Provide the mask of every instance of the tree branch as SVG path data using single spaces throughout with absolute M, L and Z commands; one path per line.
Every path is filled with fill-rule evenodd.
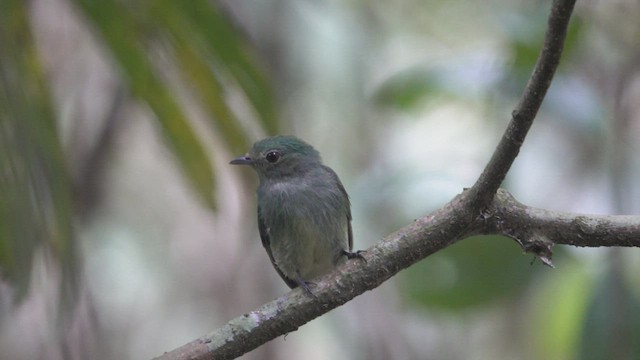
M 294 331 L 311 320 L 345 303 L 368 290 L 372 290 L 403 269 L 455 242 L 460 237 L 484 234 L 498 234 L 508 236 L 518 241 L 525 251 L 533 253 L 550 262 L 552 244 L 563 244 L 595 247 L 602 246 L 629 246 L 640 247 L 640 216 L 589 216 L 532 208 L 519 203 L 506 191 L 500 190 L 488 208 L 487 212 L 470 226 L 459 219 L 467 217 L 468 210 L 462 207 L 471 193 L 466 191 L 456 197 L 444 207 L 422 218 L 390 235 L 364 253 L 366 262 L 355 259 L 341 265 L 332 273 L 319 279 L 313 290 L 316 300 L 299 289 L 294 289 L 287 294 L 231 321 L 221 328 L 156 359 L 231 359 L 243 354 L 276 337 Z
M 469 224 L 460 220 L 467 211 L 462 206 L 466 191 L 437 211 L 390 235 L 364 253 L 367 262 L 356 259 L 351 260 L 341 265 L 332 273 L 316 281 L 317 286 L 313 287 L 313 292 L 317 299 L 312 298 L 299 288 L 294 289 L 280 298 L 264 305 L 257 309 L 232 320 L 220 329 L 164 355 L 157 359 L 231 359 L 243 354 L 272 339 L 295 330 L 309 321 L 343 304 L 366 291 L 375 288 L 401 270 L 454 242 L 458 233 L 462 233 Z
M 271 339 L 295 330 L 302 325 L 365 292 L 375 288 L 400 271 L 465 237 L 480 234 L 501 234 L 513 238 L 520 243 L 524 250 L 535 254 L 551 266 L 551 248 L 554 243 L 581 246 L 640 246 L 640 217 L 614 216 L 585 216 L 531 208 L 519 203 L 509 194 L 498 189 L 515 159 L 548 89 L 560 59 L 569 20 L 576 0 L 555 0 L 552 5 L 543 47 L 530 80 L 506 130 L 490 161 L 473 187 L 457 196 L 443 207 L 386 237 L 383 241 L 368 249 L 365 254 L 366 262 L 352 259 L 317 281 L 317 286 L 312 289 L 316 298 L 310 297 L 298 288 L 281 297 L 231 321 L 221 328 L 168 353 L 156 359 L 231 359 L 252 350 Z
M 548 21 L 548 26 L 542 49 L 530 78 L 519 103 L 512 113 L 512 118 L 489 162 L 471 190 L 478 194 L 473 197 L 473 207 L 479 210 L 488 205 L 505 178 L 507 173 L 518 154 L 521 146 L 535 118 L 553 78 L 561 57 L 569 21 L 575 4 L 575 0 L 557 0 L 553 2 Z
M 525 251 L 537 255 L 545 264 L 552 266 L 551 257 L 552 253 L 551 249 L 554 244 L 560 244 L 587 247 L 610 247 L 614 246 L 635 247 L 640 247 L 640 216 L 630 215 L 611 216 L 607 215 L 583 215 L 530 207 L 516 201 L 514 197 L 505 190 L 499 189 L 491 205 L 487 209 L 482 219 L 476 222 L 477 230 L 470 231 L 468 235 L 477 234 L 494 234 L 507 236 L 517 241 Z

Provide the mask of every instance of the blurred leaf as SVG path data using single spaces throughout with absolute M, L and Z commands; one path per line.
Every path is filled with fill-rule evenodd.
M 512 240 L 503 237 L 489 236 L 482 236 L 460 242 L 433 255 L 408 269 L 403 278 L 410 300 L 422 306 L 451 310 L 457 310 L 486 304 L 490 302 L 500 301 L 503 297 L 512 295 L 525 288 L 531 277 L 543 267 L 539 264 L 531 264 L 531 258 L 523 257 L 521 248 Z
M 492 87 L 497 77 L 492 71 L 488 71 L 484 64 L 486 60 L 473 58 L 466 58 L 425 69 L 421 67 L 410 68 L 395 74 L 381 84 L 374 95 L 374 100 L 378 105 L 404 111 L 411 111 L 422 105 L 443 100 L 461 100 L 467 103 L 470 99 L 475 100 L 485 92 L 480 89 Z
M 407 111 L 412 109 L 427 99 L 433 98 L 433 95 L 442 92 L 443 86 L 441 79 L 433 72 L 420 69 L 410 69 L 399 73 L 386 80 L 379 88 L 374 95 L 374 99 L 377 104 L 383 106 Z
M 64 304 L 69 304 L 75 294 L 77 286 L 77 268 L 72 219 L 72 201 L 71 186 L 58 137 L 55 119 L 48 92 L 43 81 L 43 76 L 27 19 L 26 2 L 18 1 L 5 1 L 0 16 L 0 48 L 12 50 L 4 52 L 0 60 L 0 259 L 1 275 L 8 277 L 17 288 L 19 296 L 25 295 L 29 282 L 34 253 L 38 249 L 42 248 L 58 258 L 62 270 L 62 294 L 65 298 Z
M 542 47 L 547 24 L 548 10 L 546 6 L 530 5 L 528 11 L 519 10 L 515 13 L 503 14 L 506 16 L 498 23 L 505 27 L 503 32 L 507 37 L 507 45 L 511 50 L 513 61 L 512 66 L 515 71 L 525 73 L 528 78 L 534 66 Z
M 531 347 L 535 354 L 533 358 L 556 359 L 576 359 L 576 350 L 580 334 L 580 324 L 584 316 L 588 298 L 588 293 L 591 286 L 589 275 L 582 264 L 576 261 L 565 261 L 557 269 L 547 274 L 536 288 L 538 290 L 532 294 L 530 302 L 533 306 L 531 314 L 532 321 L 529 327 L 530 337 L 534 341 Z
M 213 196 L 214 179 L 213 171 L 210 161 L 176 99 L 167 86 L 163 83 L 154 70 L 153 65 L 149 59 L 149 53 L 145 52 L 144 40 L 145 36 L 145 23 L 134 17 L 135 12 L 145 12 L 144 9 L 131 10 L 115 1 L 107 0 L 103 1 L 83 0 L 76 1 L 91 20 L 93 25 L 98 29 L 122 71 L 126 82 L 135 96 L 147 102 L 154 112 L 173 153 L 177 158 L 185 174 L 203 202 L 212 208 L 216 205 Z
M 174 154 L 182 167 L 183 171 L 200 197 L 210 206 L 214 205 L 213 195 L 214 177 L 210 160 L 171 89 L 150 57 L 155 53 L 148 50 L 153 47 L 173 56 L 174 66 L 180 71 L 207 113 L 220 138 L 226 143 L 226 147 L 233 153 L 245 152 L 251 142 L 243 128 L 242 123 L 227 102 L 230 91 L 240 89 L 256 112 L 261 123 L 268 133 L 274 133 L 278 130 L 272 91 L 239 33 L 219 11 L 207 1 L 177 1 L 159 0 L 132 3 L 115 0 L 96 1 L 90 0 L 75 0 L 98 31 L 122 72 L 125 80 L 134 95 L 148 104 L 154 112 Z
M 192 25 L 186 29 L 192 31 L 192 37 L 198 37 L 204 52 L 201 56 L 205 59 L 211 59 L 217 67 L 229 73 L 242 89 L 257 112 L 267 133 L 272 134 L 277 132 L 278 126 L 272 91 L 262 72 L 255 63 L 254 56 L 249 50 L 239 31 L 232 26 L 222 13 L 208 2 L 200 1 L 179 1 L 161 0 L 161 2 L 176 5 L 175 12 L 181 14 L 185 17 L 186 23 Z
M 545 7 L 536 6 L 529 12 L 520 12 L 509 17 L 509 21 L 502 22 L 507 25 L 504 33 L 508 35 L 507 42 L 507 47 L 511 50 L 512 56 L 512 67 L 509 75 L 505 79 L 514 83 L 508 88 L 508 92 L 519 96 L 530 75 L 534 68 L 538 57 L 541 51 L 547 26 L 548 9 Z M 563 59 L 560 64 L 561 69 L 566 64 L 571 64 L 570 57 L 580 43 L 581 35 L 583 31 L 583 26 L 579 17 L 573 17 L 569 25 L 563 51 Z
M 608 271 L 606 276 L 602 277 L 594 290 L 594 295 L 585 313 L 579 358 L 587 360 L 594 359 L 640 359 L 640 342 L 638 342 L 638 334 L 640 334 L 640 301 L 630 290 L 627 283 L 623 281 L 621 274 L 614 271 Z
M 194 28 L 191 19 L 187 18 L 179 2 L 160 0 L 154 2 L 153 13 L 157 25 L 167 29 L 170 34 L 168 40 L 172 46 L 179 68 L 186 77 L 187 82 L 199 97 L 204 108 L 208 113 L 213 125 L 217 127 L 230 150 L 234 153 L 245 152 L 249 146 L 240 123 L 225 101 L 225 91 L 220 74 L 213 71 L 213 65 L 207 59 L 210 55 L 205 52 L 203 44 L 207 41 L 201 38 L 205 35 L 197 32 L 201 29 Z M 187 7 L 193 5 L 189 3 Z
M 585 26 L 581 18 L 577 16 L 572 18 L 568 28 L 563 51 L 563 59 L 560 63 L 561 67 L 567 66 L 571 66 L 571 64 L 575 64 L 569 58 L 573 56 L 576 50 L 581 44 L 583 40 L 583 35 Z

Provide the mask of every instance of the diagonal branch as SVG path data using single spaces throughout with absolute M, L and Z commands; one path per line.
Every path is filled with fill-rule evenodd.
M 309 321 L 343 304 L 368 290 L 372 290 L 400 271 L 465 237 L 485 233 L 499 233 L 508 235 L 518 240 L 525 250 L 538 254 L 542 259 L 550 261 L 552 239 L 559 234 L 530 232 L 527 236 L 506 231 L 517 227 L 506 226 L 509 216 L 500 212 L 505 206 L 498 202 L 509 200 L 509 196 L 495 196 L 511 165 L 516 157 L 551 82 L 560 59 L 569 20 L 576 0 L 555 0 L 552 5 L 543 47 L 537 63 L 520 102 L 513 112 L 511 121 L 490 161 L 474 186 L 456 197 L 443 207 L 386 237 L 383 241 L 368 249 L 365 254 L 366 262 L 352 260 L 340 266 L 334 272 L 319 279 L 313 291 L 316 299 L 310 297 L 297 288 L 282 297 L 231 321 L 221 328 L 211 333 L 163 355 L 157 359 L 231 359 L 254 349 L 264 343 L 279 336 L 295 330 Z M 606 246 L 640 246 L 640 232 L 637 226 L 627 233 L 630 237 L 622 239 L 611 231 L 602 233 L 599 240 L 606 240 Z M 597 232 L 599 219 L 585 217 L 580 228 L 586 238 Z M 513 221 L 519 220 L 529 212 L 525 206 L 519 214 Z M 588 246 L 602 246 L 595 241 Z M 543 216 L 533 219 L 543 221 Z
M 488 205 L 505 178 L 519 151 L 540 107 L 553 78 L 556 69 L 560 61 L 568 26 L 569 20 L 575 4 L 575 0 L 567 0 L 563 1 L 554 1 L 548 21 L 548 28 L 545 36 L 544 43 L 532 74 L 525 89 L 520 101 L 512 113 L 512 118 L 489 162 L 471 190 L 476 193 L 473 202 L 475 208 L 480 209 Z
M 431 254 L 448 246 L 458 239 L 455 236 L 469 227 L 468 222 L 460 220 L 469 217 L 468 211 L 463 206 L 467 191 L 437 211 L 412 223 L 387 237 L 364 253 L 366 262 L 355 259 L 342 264 L 332 273 L 316 281 L 317 285 L 312 289 L 316 299 L 309 296 L 298 287 L 281 297 L 231 321 L 221 328 L 205 336 L 164 355 L 157 359 L 231 359 L 243 354 L 276 337 L 291 332 L 311 320 L 343 304 L 368 290 L 372 290 L 403 269 Z
M 487 216 L 470 228 L 462 219 L 469 210 L 463 208 L 470 191 L 460 194 L 444 207 L 424 217 L 388 236 L 365 253 L 366 263 L 355 259 L 343 264 L 334 272 L 318 280 L 313 290 L 316 300 L 299 289 L 295 289 L 277 299 L 263 305 L 259 308 L 235 318 L 219 329 L 163 355 L 156 359 L 232 359 L 256 348 L 262 344 L 281 335 L 297 330 L 300 326 L 345 303 L 368 290 L 372 290 L 403 269 L 457 241 L 456 234 L 463 230 L 462 237 L 485 234 L 498 234 L 508 236 L 518 241 L 525 251 L 533 253 L 550 262 L 552 244 L 561 244 L 596 247 L 601 246 L 629 246 L 640 247 L 640 216 L 595 216 L 556 212 L 528 207 L 518 202 L 506 191 L 500 190 L 487 209 Z

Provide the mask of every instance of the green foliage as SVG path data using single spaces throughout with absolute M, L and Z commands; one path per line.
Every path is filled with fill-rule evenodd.
M 278 127 L 275 105 L 270 86 L 258 65 L 254 62 L 255 56 L 246 45 L 240 35 L 239 31 L 232 26 L 220 11 L 205 2 L 198 1 L 190 2 L 160 1 L 170 10 L 168 18 L 181 16 L 183 20 L 178 27 L 171 27 L 176 39 L 180 37 L 186 43 L 190 42 L 192 47 L 199 52 L 200 59 L 208 61 L 214 67 L 227 75 L 209 71 L 210 75 L 222 78 L 223 80 L 231 78 L 236 85 L 240 87 L 259 116 L 262 125 L 269 134 L 276 134 Z M 209 97 L 202 101 L 215 100 Z M 242 149 L 232 149 L 246 151 L 244 144 Z M 199 75 L 206 75 L 204 71 Z
M 212 207 L 216 204 L 213 195 L 214 177 L 211 162 L 171 87 L 163 77 L 162 70 L 153 60 L 155 45 L 160 45 L 173 60 L 172 64 L 188 84 L 207 113 L 210 123 L 225 142 L 225 146 L 234 153 L 244 152 L 252 141 L 245 133 L 238 118 L 225 99 L 229 90 L 235 86 L 240 89 L 256 112 L 263 128 L 270 133 L 275 133 L 277 126 L 274 103 L 269 87 L 256 64 L 247 46 L 222 14 L 208 3 L 199 1 L 179 2 L 161 0 L 138 3 L 134 6 L 115 0 L 98 1 L 76 0 L 79 7 L 89 19 L 120 69 L 127 84 L 134 95 L 148 104 L 153 111 L 173 153 L 193 188 L 205 203 Z
M 531 312 L 528 330 L 528 335 L 531 340 L 531 346 L 536 358 L 555 359 L 576 359 L 576 350 L 579 344 L 580 336 L 580 324 L 584 317 L 588 301 L 588 293 L 592 286 L 590 279 L 583 263 L 576 261 L 569 261 L 565 260 L 561 268 L 539 277 L 535 291 L 530 293 L 529 301 Z
M 546 24 L 547 8 L 537 6 L 529 12 L 523 12 L 518 15 L 514 15 L 515 19 L 511 22 L 507 21 L 505 31 L 511 35 L 507 38 L 507 48 L 511 53 L 511 66 L 510 73 L 505 77 L 510 83 L 509 91 L 513 91 L 513 95 L 519 95 L 530 75 L 535 65 L 543 43 L 546 30 L 546 26 L 541 25 Z M 582 23 L 579 17 L 574 17 L 569 25 L 563 51 L 563 60 L 560 64 L 561 70 L 567 63 L 571 63 L 570 58 L 578 47 L 584 31 Z
M 184 175 L 203 204 L 215 208 L 215 176 L 212 161 L 177 95 L 177 89 L 169 80 L 168 71 L 177 73 L 206 112 L 211 130 L 225 143 L 221 145 L 235 154 L 246 151 L 252 142 L 237 115 L 225 100 L 232 91 L 243 96 L 248 106 L 255 111 L 256 127 L 261 127 L 269 134 L 277 131 L 276 112 L 271 90 L 247 43 L 224 15 L 208 2 L 179 2 L 162 0 L 142 2 L 76 0 L 75 4 L 119 70 L 122 80 L 133 96 L 147 104 L 154 113 L 158 126 Z M 68 164 L 57 133 L 58 123 L 51 103 L 45 76 L 40 65 L 42 54 L 38 54 L 31 34 L 28 13 L 30 2 L 10 0 L 4 2 L 0 14 L 0 46 L 6 50 L 0 58 L 0 224 L 0 274 L 17 286 L 21 295 L 27 290 L 35 250 L 44 248 L 46 252 L 57 256 L 63 269 L 63 289 L 75 289 L 76 259 L 72 224 L 75 218 L 72 181 L 67 171 L 74 164 Z M 161 64 L 156 59 L 160 57 L 169 62 Z
M 9 1 L 4 3 L 3 9 L 0 13 L 0 48 L 12 50 L 4 52 L 0 60 L 0 198 L 0 274 L 16 285 L 18 296 L 24 295 L 28 286 L 35 251 L 42 246 L 60 261 L 63 273 L 62 288 L 71 292 L 63 292 L 63 296 L 71 296 L 75 291 L 75 280 L 76 266 L 74 235 L 72 229 L 72 196 L 70 182 L 60 144 L 54 115 L 38 56 L 35 50 L 28 22 L 25 4 L 21 1 Z
M 583 316 L 587 301 L 587 295 L 590 284 L 588 276 L 583 264 L 577 261 L 568 261 L 564 260 L 561 271 L 552 271 L 539 277 L 537 282 L 531 288 L 526 304 L 530 306 L 528 325 L 526 335 L 530 340 L 530 346 L 535 359 L 574 359 L 579 339 L 580 322 Z
M 640 344 L 637 340 L 637 336 L 640 332 L 640 300 L 631 290 L 629 284 L 622 277 L 622 273 L 611 270 L 602 277 L 595 288 L 583 318 L 582 337 L 579 359 L 640 359 Z
M 408 269 L 403 279 L 409 295 L 409 299 L 421 306 L 446 310 L 456 310 L 475 307 L 500 300 L 525 288 L 533 276 L 542 268 L 541 263 L 531 264 L 530 260 L 523 256 L 520 248 L 513 240 L 496 236 L 483 236 L 469 239 L 449 247 Z
M 435 97 L 443 95 L 444 91 L 444 83 L 437 73 L 430 71 L 419 69 L 409 69 L 393 76 L 383 83 L 376 92 L 374 99 L 378 105 L 405 111 L 413 109 L 422 102 Z

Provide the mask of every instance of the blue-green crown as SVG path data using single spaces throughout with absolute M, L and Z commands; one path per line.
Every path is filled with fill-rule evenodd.
M 257 142 L 252 147 L 251 153 L 255 154 L 264 153 L 271 150 L 278 150 L 286 154 L 295 154 L 300 155 L 306 158 L 320 161 L 320 156 L 317 150 L 315 150 L 312 146 L 301 140 L 293 136 L 287 135 L 280 135 L 278 136 L 270 137 Z

